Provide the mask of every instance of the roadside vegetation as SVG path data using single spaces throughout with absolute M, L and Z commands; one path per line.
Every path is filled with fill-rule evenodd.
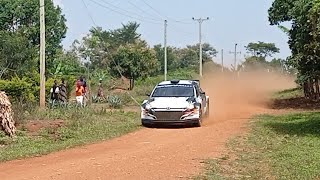
M 320 155 L 319 151 L 320 145 L 319 141 L 320 133 L 320 123 L 319 125 L 320 114 L 318 106 L 316 101 L 311 100 L 307 103 L 298 104 L 304 100 L 302 88 L 294 88 L 275 93 L 273 97 L 274 103 L 270 105 L 275 109 L 291 108 L 286 114 L 280 115 L 265 114 L 256 116 L 249 124 L 250 132 L 246 135 L 240 136 L 230 140 L 227 145 L 228 152 L 219 158 L 206 160 L 205 165 L 206 169 L 204 173 L 194 179 L 320 179 Z
M 228 145 L 229 152 L 220 158 L 206 161 L 206 173 L 195 179 L 318 179 L 320 172 L 320 156 L 319 152 L 320 144 L 319 140 L 320 130 L 319 120 L 320 116 L 320 112 L 306 112 L 304 113 L 297 113 L 277 116 L 269 115 L 258 116 L 252 121 L 250 134 L 246 136 L 238 137 L 230 141 Z
M 272 98 L 272 99 L 276 100 L 287 99 L 299 98 L 303 97 L 303 92 L 301 88 L 291 88 L 293 89 L 289 89 L 274 93 L 274 94 Z
M 8 137 L 3 133 L 0 134 L 0 161 L 12 160 L 15 159 L 41 155 L 56 151 L 81 145 L 109 139 L 131 132 L 140 128 L 139 115 L 135 112 L 112 111 L 101 108 L 102 109 L 93 109 L 89 108 L 83 109 L 71 108 L 69 109 L 56 109 L 46 112 L 37 111 L 28 112 L 30 113 L 18 127 L 17 137 L 13 139 Z

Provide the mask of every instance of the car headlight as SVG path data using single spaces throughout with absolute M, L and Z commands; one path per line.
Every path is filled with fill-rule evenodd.
M 187 107 L 186 109 L 189 110 L 195 109 L 195 106 L 194 105 L 190 103 Z
M 150 104 L 148 103 L 146 103 L 142 105 L 142 111 L 145 113 L 143 114 L 149 115 L 147 114 L 151 114 L 151 110 L 152 108 Z
M 186 109 L 184 113 L 187 114 L 192 114 L 197 112 L 197 108 L 193 105 L 195 104 L 189 104 Z
M 150 104 L 148 103 L 147 103 L 144 108 L 144 109 L 148 111 L 152 108 Z

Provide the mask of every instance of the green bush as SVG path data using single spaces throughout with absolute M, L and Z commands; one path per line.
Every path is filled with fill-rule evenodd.
M 0 91 L 4 91 L 9 96 L 12 101 L 23 102 L 37 102 L 39 99 L 39 93 L 40 89 L 39 84 L 39 79 L 37 79 L 29 77 L 23 78 L 21 79 L 17 77 L 16 77 L 9 80 L 0 80 Z M 62 77 L 66 80 L 67 86 L 67 96 L 70 97 L 76 81 L 76 77 L 74 76 L 64 76 Z M 46 82 L 46 99 L 50 99 L 50 90 L 53 84 L 55 79 L 58 81 L 58 86 L 61 82 L 61 77 L 56 77 L 58 78 L 48 78 Z
M 38 87 L 33 86 L 30 82 L 29 84 L 26 79 L 14 78 L 10 80 L 0 80 L 0 90 L 6 92 L 6 93 L 10 98 L 11 100 L 16 101 L 24 101 L 35 102 L 37 98 L 36 98 L 38 95 L 37 89 L 38 91 Z

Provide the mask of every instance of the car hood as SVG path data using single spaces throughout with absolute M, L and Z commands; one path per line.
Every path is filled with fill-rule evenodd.
M 186 100 L 189 98 L 185 97 L 160 97 L 158 98 L 153 98 L 155 99 L 151 102 L 148 103 L 151 105 L 151 108 L 186 108 L 191 103 Z

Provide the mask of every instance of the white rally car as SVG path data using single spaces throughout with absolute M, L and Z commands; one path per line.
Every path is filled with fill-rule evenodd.
M 202 118 L 209 115 L 209 97 L 204 93 L 200 87 L 200 82 L 197 80 L 173 80 L 171 81 L 164 81 L 160 83 L 155 87 L 150 95 L 148 100 L 144 100 L 141 106 L 141 120 L 143 126 L 150 127 L 155 124 L 186 125 L 186 124 L 193 125 L 200 128 L 202 122 Z

